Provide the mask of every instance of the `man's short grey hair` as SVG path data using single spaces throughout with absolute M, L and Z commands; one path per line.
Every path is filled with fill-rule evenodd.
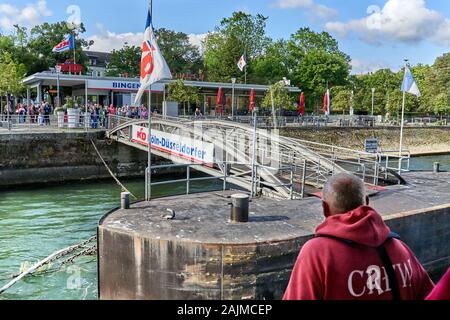
M 354 175 L 346 173 L 341 173 L 336 175 L 335 175 L 328 180 L 324 187 L 323 194 L 323 201 L 327 203 L 334 212 L 335 210 L 337 214 L 346 213 L 366 204 L 366 190 L 364 182 L 358 177 Z

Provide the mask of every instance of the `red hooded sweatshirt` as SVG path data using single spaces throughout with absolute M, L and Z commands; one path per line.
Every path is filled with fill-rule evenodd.
M 388 254 L 393 264 L 402 300 L 423 300 L 435 286 L 424 269 L 407 245 L 396 239 L 387 240 L 390 234 L 390 230 L 376 211 L 367 206 L 363 206 L 346 214 L 335 215 L 327 218 L 325 222 L 317 228 L 316 235 L 325 235 L 350 240 L 353 244 L 348 244 L 342 241 L 325 237 L 318 237 L 308 242 L 303 246 L 295 266 L 283 300 L 393 300 L 387 274 L 376 248 L 386 242 L 385 247 Z
M 445 275 L 437 285 L 426 299 L 427 300 L 450 300 L 450 268 Z

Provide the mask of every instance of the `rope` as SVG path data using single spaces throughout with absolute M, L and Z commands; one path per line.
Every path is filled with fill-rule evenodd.
M 125 187 L 118 179 L 110 169 L 103 158 L 96 146 L 92 139 L 90 140 L 96 152 L 100 158 L 106 168 L 110 174 L 114 179 L 118 185 L 122 188 L 122 191 L 127 192 L 129 192 L 134 199 L 137 200 L 138 198 Z
M 14 279 L 0 289 L 0 295 L 13 286 L 26 276 L 31 274 L 40 269 L 44 266 L 49 264 L 56 260 L 68 255 L 80 248 L 84 247 L 91 242 L 98 238 L 94 236 L 79 244 L 71 246 L 53 253 L 51 255 L 40 261 L 25 271 L 15 276 Z M 96 249 L 96 245 L 88 249 L 83 251 L 85 253 L 90 252 L 92 255 L 92 250 Z M 80 256 L 80 254 L 76 254 L 74 258 Z M 70 259 L 66 261 L 74 261 Z

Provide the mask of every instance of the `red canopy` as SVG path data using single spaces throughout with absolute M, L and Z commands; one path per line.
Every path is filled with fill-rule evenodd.
M 253 113 L 255 108 L 255 92 L 253 88 L 252 87 L 250 94 L 250 103 L 249 108 L 251 113 Z
M 304 116 L 305 114 L 305 97 L 304 92 L 302 92 L 300 98 L 299 111 L 299 115 Z
M 223 93 L 222 88 L 219 88 L 218 94 L 217 97 L 217 113 L 219 114 L 223 114 Z

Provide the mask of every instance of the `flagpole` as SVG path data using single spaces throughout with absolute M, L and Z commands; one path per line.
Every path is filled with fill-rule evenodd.
M 151 107 L 152 97 L 151 98 L 152 92 L 152 86 L 151 84 L 149 88 L 148 101 L 148 121 L 149 135 L 148 140 L 149 138 L 148 155 L 148 184 L 147 188 L 148 192 L 146 201 L 150 202 L 151 201 L 152 193 L 151 187 L 152 181 L 152 169 L 151 171 L 152 163 L 152 158 L 151 160 L 152 152 L 152 127 L 151 129 L 152 123 L 152 111 Z M 152 0 L 150 0 L 150 15 L 153 20 L 152 11 Z M 153 28 L 153 23 L 151 23 L 149 28 Z
M 73 46 L 74 61 L 74 66 L 76 63 L 76 40 L 75 42 L 76 38 L 76 33 L 74 32 L 73 36 L 74 36 L 73 40 L 74 48 Z
M 247 84 L 247 66 L 245 66 L 245 84 Z
M 404 116 L 405 108 L 406 96 L 406 92 L 404 89 L 403 91 L 402 109 L 401 122 L 400 142 L 399 159 L 399 175 L 401 175 L 402 171 L 403 146 L 403 142 L 404 122 Z M 405 71 L 406 73 L 407 64 L 408 60 L 405 60 Z
M 401 121 L 400 143 L 399 160 L 399 174 L 403 173 L 402 172 L 403 145 L 403 141 L 404 123 L 404 116 L 405 108 L 406 92 L 403 92 L 402 112 Z
M 247 84 L 247 59 L 248 61 L 247 57 L 247 53 L 245 48 L 244 51 L 244 56 L 246 64 L 245 67 L 245 84 Z
M 152 158 L 151 160 L 152 152 L 152 127 L 151 129 L 152 123 L 152 110 L 151 106 L 152 96 L 152 87 L 151 84 L 149 88 L 148 101 L 148 120 L 149 134 L 148 161 L 148 189 L 147 201 L 151 201 L 152 193 L 151 187 L 152 181 L 152 173 L 151 169 L 152 165 Z
M 252 162 L 252 186 L 251 195 L 252 197 L 256 197 L 257 193 L 257 186 L 256 179 L 257 179 L 256 175 L 257 171 L 256 166 L 256 155 L 257 147 L 256 149 L 257 139 L 257 111 L 258 111 L 256 107 L 254 107 L 253 114 L 253 124 L 254 128 L 253 137 L 253 141 Z

